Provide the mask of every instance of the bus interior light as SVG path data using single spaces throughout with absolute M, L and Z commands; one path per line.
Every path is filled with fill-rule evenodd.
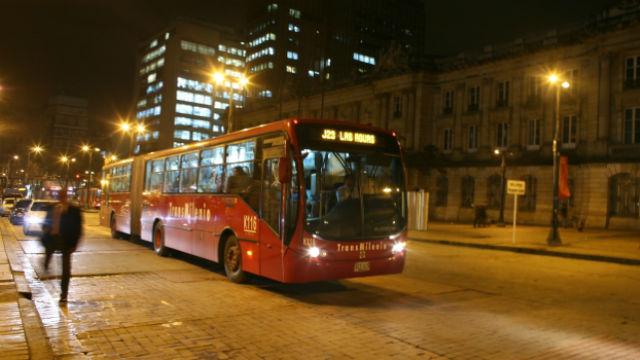
M 320 250 L 319 248 L 314 246 L 307 249 L 307 254 L 312 258 L 317 258 L 320 254 Z
M 392 252 L 396 254 L 399 253 L 400 253 L 405 250 L 406 246 L 406 243 L 404 242 L 396 242 L 392 247 Z
M 253 255 L 253 251 L 251 250 L 247 250 L 246 252 L 247 256 L 252 257 Z

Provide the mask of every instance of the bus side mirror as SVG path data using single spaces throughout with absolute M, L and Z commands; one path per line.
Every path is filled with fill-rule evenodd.
M 282 157 L 279 161 L 278 178 L 281 184 L 282 183 L 288 183 L 291 179 L 291 163 L 288 158 L 284 157 Z

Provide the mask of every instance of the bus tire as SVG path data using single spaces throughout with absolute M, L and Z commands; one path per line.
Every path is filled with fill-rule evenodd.
M 157 222 L 153 228 L 153 248 L 156 254 L 163 257 L 168 255 L 168 250 L 165 245 L 164 228 L 161 222 Z
M 223 263 L 226 275 L 231 282 L 238 283 L 242 283 L 246 281 L 246 275 L 242 269 L 242 254 L 240 244 L 238 240 L 234 235 L 230 235 L 226 240 L 224 248 L 224 254 Z
M 112 213 L 110 217 L 110 223 L 111 237 L 114 239 L 120 239 L 121 237 L 121 235 L 119 231 L 117 231 L 116 225 L 116 221 L 115 214 Z

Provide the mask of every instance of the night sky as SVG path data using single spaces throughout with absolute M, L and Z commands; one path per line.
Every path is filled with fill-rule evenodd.
M 3 88 L 0 105 L 12 113 L 28 117 L 41 111 L 50 95 L 65 94 L 89 98 L 91 116 L 101 123 L 116 119 L 119 114 L 127 114 L 132 101 L 136 49 L 139 41 L 157 32 L 172 19 L 178 16 L 193 17 L 232 26 L 242 27 L 247 0 L 235 1 L 201 0 L 162 1 L 158 0 L 0 0 L 0 83 Z M 545 0 L 529 1 L 499 0 L 457 0 L 437 1 L 427 0 L 426 8 L 427 52 L 431 54 L 454 54 L 463 50 L 480 48 L 484 45 L 511 40 L 528 33 L 546 31 L 564 23 L 580 21 L 610 5 L 612 0 Z

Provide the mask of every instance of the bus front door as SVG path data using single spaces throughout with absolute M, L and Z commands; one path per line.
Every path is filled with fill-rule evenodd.
M 260 275 L 278 280 L 283 280 L 283 253 L 284 249 L 281 241 L 280 230 L 281 211 L 282 207 L 282 185 L 278 179 L 278 168 L 280 158 L 265 158 L 263 162 L 262 177 L 262 183 L 260 207 Z

